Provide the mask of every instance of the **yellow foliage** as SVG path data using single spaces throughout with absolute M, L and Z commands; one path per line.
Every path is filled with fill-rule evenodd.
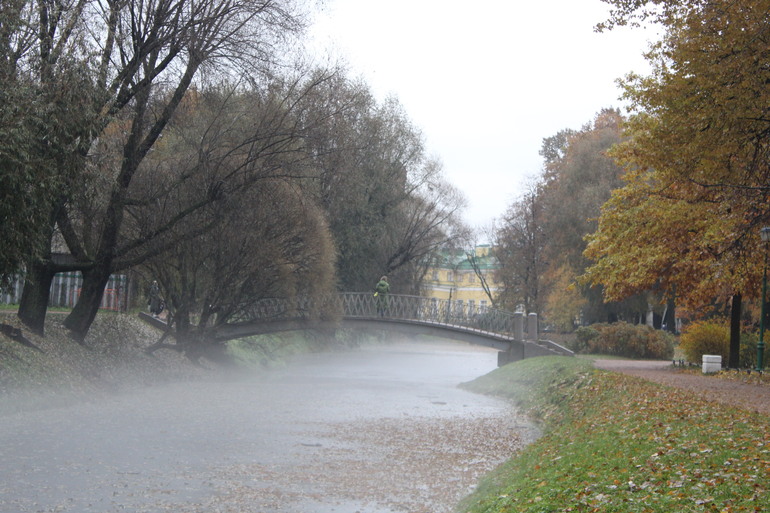
M 548 323 L 557 327 L 560 331 L 571 332 L 574 328 L 574 322 L 583 307 L 587 304 L 587 300 L 575 286 L 575 274 L 569 266 L 563 265 L 558 268 L 554 274 L 553 278 L 552 286 L 546 299 L 545 314 Z
M 680 347 L 684 353 L 688 361 L 697 363 L 700 362 L 704 354 L 713 355 L 721 355 L 724 362 L 728 360 L 729 354 L 730 333 L 729 325 L 726 321 L 720 322 L 716 322 L 712 320 L 706 321 L 695 321 L 688 325 L 682 333 L 680 337 Z
M 687 305 L 699 305 L 740 292 L 746 297 L 757 297 L 762 268 L 758 228 L 770 222 L 770 206 L 767 185 L 770 181 L 770 114 L 767 107 L 770 103 L 770 0 L 741 0 L 719 4 L 718 9 L 685 6 L 685 15 L 669 21 L 666 36 L 647 56 L 654 69 L 650 77 L 629 76 L 624 83 L 625 93 L 635 112 L 626 126 L 629 138 L 610 153 L 627 171 L 626 186 L 615 192 L 602 211 L 597 232 L 589 237 L 585 255 L 595 262 L 582 278 L 582 283 L 604 286 L 607 299 L 619 299 L 651 287 L 661 287 Z

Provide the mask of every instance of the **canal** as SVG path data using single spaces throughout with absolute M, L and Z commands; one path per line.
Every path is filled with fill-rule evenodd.
M 462 390 L 456 386 L 495 369 L 497 351 L 455 342 L 402 340 L 350 351 L 303 355 L 284 367 L 247 379 L 221 377 L 121 393 L 104 400 L 39 411 L 0 416 L 0 511 L 104 513 L 119 512 L 232 513 L 447 513 L 473 488 L 480 476 L 506 459 L 536 435 L 536 430 L 506 402 Z

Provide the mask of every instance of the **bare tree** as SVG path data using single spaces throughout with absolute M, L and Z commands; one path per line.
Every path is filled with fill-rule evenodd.
M 455 245 L 467 236 L 467 229 L 460 220 L 460 212 L 467 202 L 460 191 L 445 181 L 440 162 L 429 159 L 420 170 L 420 174 L 415 173 L 409 182 L 408 197 L 402 204 L 389 223 L 388 244 L 383 248 L 386 261 L 385 272 L 397 278 L 403 275 L 402 279 L 394 282 L 401 282 L 405 289 L 405 293 L 417 294 L 421 287 L 431 256 L 443 247 Z
M 486 256 L 481 256 L 477 255 L 475 249 L 470 250 L 466 250 L 466 257 L 485 294 L 489 300 L 492 307 L 496 307 L 496 298 L 491 289 L 488 279 L 490 274 L 488 269 L 484 269 L 485 266 L 484 261 L 494 257 Z
M 259 63 L 273 58 L 260 43 L 268 43 L 284 36 L 283 30 L 295 27 L 295 21 L 281 3 L 274 1 L 254 2 L 218 1 L 168 3 L 160 0 L 148 11 L 146 3 L 129 3 L 130 9 L 115 13 L 131 16 L 123 19 L 125 26 L 116 23 L 116 28 L 131 29 L 126 41 L 116 40 L 121 53 L 129 53 L 129 49 L 139 48 L 142 59 L 121 69 L 132 79 L 122 81 L 116 91 L 116 107 L 120 106 L 120 96 L 127 94 L 132 97 L 130 122 L 120 170 L 112 183 L 113 189 L 106 206 L 98 246 L 93 256 L 91 267 L 85 270 L 81 298 L 64 324 L 78 337 L 84 337 L 98 310 L 103 289 L 114 269 L 113 260 L 125 209 L 128 203 L 129 186 L 141 163 L 167 125 L 201 67 L 207 63 L 216 65 L 217 59 L 256 57 Z M 153 97 L 151 85 L 158 79 L 168 80 L 174 84 L 163 98 Z
M 69 194 L 62 195 L 49 209 L 76 259 L 68 267 L 83 271 L 84 281 L 80 301 L 65 322 L 77 338 L 84 337 L 97 311 L 105 283 L 115 268 L 115 254 L 127 208 L 132 202 L 130 187 L 142 163 L 159 139 L 191 86 L 207 71 L 249 72 L 253 76 L 272 65 L 282 42 L 301 30 L 301 18 L 293 12 L 291 0 L 266 0 L 262 1 L 214 0 L 170 2 L 166 0 L 84 0 L 52 4 L 41 0 L 26 2 L 30 11 L 39 11 L 39 52 L 30 52 L 24 62 L 35 63 L 41 54 L 47 56 L 38 76 L 43 84 L 50 78 L 50 64 L 65 55 L 86 63 L 95 91 L 85 134 L 79 138 L 80 155 L 86 156 L 101 139 L 112 135 L 120 154 L 119 167 L 97 177 L 108 193 L 100 199 L 98 235 L 91 239 L 99 242 L 90 248 L 74 240 L 78 218 L 72 210 Z M 50 259 L 31 263 L 31 275 L 35 276 L 35 267 L 45 269 L 45 273 L 27 282 L 19 316 L 26 322 L 41 329 L 46 295 L 53 265 Z
M 503 217 L 501 226 L 498 230 L 494 253 L 500 264 L 496 277 L 498 282 L 503 285 L 499 300 L 500 305 L 513 311 L 522 306 L 529 312 L 539 312 L 541 280 L 544 263 L 542 258 L 545 245 L 543 234 L 543 207 L 537 184 L 533 184 L 522 198 L 511 206 Z

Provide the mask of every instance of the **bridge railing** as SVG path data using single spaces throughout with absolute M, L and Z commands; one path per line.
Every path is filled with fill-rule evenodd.
M 368 319 L 377 318 L 440 324 L 446 326 L 456 326 L 515 337 L 516 317 L 521 325 L 523 321 L 521 315 L 497 309 L 478 307 L 464 302 L 418 296 L 389 294 L 385 296 L 375 296 L 370 291 L 359 293 L 341 293 L 335 298 L 325 298 L 324 301 L 337 302 L 334 309 L 346 318 L 357 318 Z M 270 321 L 309 318 L 315 309 L 313 304 L 308 300 L 292 301 L 281 299 L 266 299 L 261 301 L 252 308 L 247 316 L 249 321 Z
M 381 317 L 403 320 L 435 323 L 445 325 L 456 326 L 509 335 L 513 335 L 516 314 L 496 309 L 476 307 L 468 303 L 450 300 L 407 295 L 396 295 L 390 294 L 383 298 L 376 297 L 371 293 L 341 293 L 340 297 L 342 301 L 343 312 L 346 317 L 360 318 Z

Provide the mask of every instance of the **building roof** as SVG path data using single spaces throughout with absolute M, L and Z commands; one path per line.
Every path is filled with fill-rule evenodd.
M 457 270 L 473 270 L 473 266 L 468 254 L 463 249 L 451 248 L 447 248 L 439 251 L 435 258 L 432 267 Z M 495 257 L 490 252 L 490 247 L 487 245 L 483 246 L 477 246 L 471 258 L 474 258 L 478 267 L 483 270 L 492 270 L 499 267 L 499 263 Z

